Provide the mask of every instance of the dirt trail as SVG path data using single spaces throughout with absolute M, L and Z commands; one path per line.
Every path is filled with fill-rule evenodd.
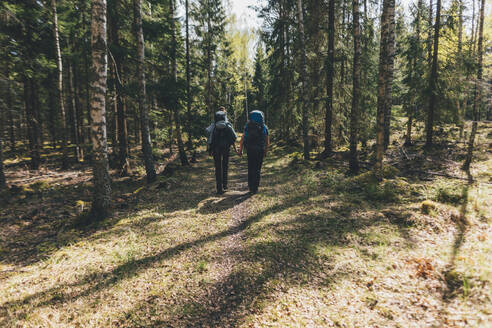
M 237 304 L 241 302 L 240 295 L 237 291 L 238 285 L 242 280 L 235 272 L 235 270 L 242 259 L 244 239 L 243 228 L 250 215 L 250 208 L 254 200 L 248 192 L 247 181 L 247 162 L 243 159 L 233 156 L 230 161 L 229 174 L 229 189 L 225 194 L 226 197 L 231 197 L 234 204 L 229 210 L 230 218 L 229 226 L 232 232 L 223 243 L 221 259 L 218 265 L 221 269 L 220 274 L 217 278 L 218 284 L 214 284 L 207 292 L 207 297 L 206 301 L 209 309 L 208 313 L 198 318 L 199 326 L 212 327 L 218 326 L 223 327 L 233 327 L 235 323 L 234 309 L 237 309 Z

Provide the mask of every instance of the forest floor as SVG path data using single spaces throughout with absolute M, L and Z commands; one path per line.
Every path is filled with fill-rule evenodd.
M 357 176 L 347 176 L 344 156 L 340 153 L 324 161 L 303 162 L 297 149 L 275 146 L 265 159 L 260 192 L 252 197 L 247 194 L 246 159 L 232 156 L 230 168 L 230 192 L 216 197 L 212 160 L 202 153 L 191 167 L 166 170 L 155 183 L 146 186 L 142 175 L 121 178 L 113 176 L 115 208 L 112 217 L 98 224 L 82 225 L 90 200 L 91 172 L 87 165 L 77 164 L 69 171 L 56 170 L 46 150 L 47 161 L 39 172 L 28 171 L 19 159 L 7 158 L 7 180 L 14 188 L 3 196 L 0 206 L 0 327 L 489 327 L 492 323 L 492 173 L 492 124 L 481 124 L 472 172 L 475 182 L 470 185 L 460 168 L 465 152 L 463 143 L 453 143 L 438 139 L 439 146 L 430 153 L 424 152 L 420 143 L 407 149 L 393 144 L 388 151 L 388 165 L 383 182 L 377 182 L 368 170 Z

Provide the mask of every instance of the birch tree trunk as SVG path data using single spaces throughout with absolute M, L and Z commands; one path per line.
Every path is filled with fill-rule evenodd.
M 441 0 L 437 0 L 436 9 L 436 19 L 434 27 L 434 40 L 432 61 L 432 65 L 429 84 L 429 92 L 430 96 L 428 114 L 427 118 L 426 133 L 426 142 L 425 146 L 428 148 L 432 146 L 433 142 L 433 134 L 434 116 L 435 108 L 437 100 L 437 92 L 438 66 L 438 46 L 439 42 L 440 20 L 441 4 Z
M 142 0 L 133 0 L 135 28 L 137 43 L 137 55 L 138 65 L 137 63 L 139 94 L 138 104 L 140 113 L 142 148 L 147 179 L 148 184 L 156 180 L 156 172 L 155 170 L 149 126 L 149 122 L 148 111 L 146 103 L 146 92 L 145 69 L 144 65 L 145 63 L 145 46 L 142 25 L 141 6 Z
M 478 126 L 479 114 L 478 108 L 479 106 L 481 95 L 481 91 L 483 68 L 483 38 L 484 18 L 484 14 L 485 0 L 481 0 L 479 28 L 477 51 L 478 61 L 478 67 L 477 78 L 475 81 L 474 95 L 473 110 L 473 117 L 472 130 L 469 139 L 466 159 L 464 163 L 463 168 L 465 171 L 469 172 L 473 156 L 474 144 L 475 139 Z
M 326 62 L 326 67 L 327 91 L 325 119 L 325 132 L 324 151 L 324 155 L 326 156 L 332 153 L 332 127 L 333 105 L 333 89 L 334 67 L 334 63 L 335 47 L 334 43 L 335 33 L 335 0 L 329 0 L 328 7 L 328 54 Z
M 307 69 L 307 64 L 305 42 L 304 24 L 303 15 L 303 9 L 302 0 L 297 0 L 297 5 L 298 27 L 300 47 L 301 57 L 301 66 L 300 73 L 301 89 L 300 94 L 302 110 L 302 128 L 303 132 L 304 154 L 304 159 L 309 161 L 310 155 L 310 149 L 308 133 L 309 129 L 308 109 L 306 95 Z
M 91 42 L 92 50 L 92 60 L 90 86 L 91 93 L 90 98 L 91 130 L 91 138 L 93 146 L 93 156 L 92 167 L 93 165 L 94 185 L 93 200 L 91 212 L 94 219 L 100 219 L 106 217 L 109 213 L 111 202 L 111 182 L 109 172 L 106 121 L 106 100 L 107 78 L 107 39 L 106 16 L 106 0 L 92 0 Z
M 56 5 L 56 0 L 51 0 L 51 5 L 53 24 L 53 32 L 57 71 L 57 100 L 60 111 L 61 130 L 62 142 L 62 169 L 68 169 L 68 150 L 67 146 L 68 142 L 68 134 L 66 123 L 66 114 L 64 106 L 63 95 L 63 68 L 60 45 L 59 39 L 58 24 L 57 12 Z
M 177 93 L 175 93 L 173 101 L 174 118 L 176 129 L 178 148 L 180 159 L 182 166 L 186 166 L 189 165 L 186 153 L 185 152 L 181 132 L 179 106 Z M 174 88 L 177 88 L 177 54 L 176 27 L 174 14 L 175 10 L 174 0 L 170 0 L 170 15 L 171 23 L 172 45 L 171 51 L 172 65 L 172 69 L 174 85 Z
M 360 69 L 361 48 L 360 43 L 361 41 L 359 15 L 359 0 L 353 0 L 353 40 L 354 44 L 353 67 L 353 79 L 352 102 L 352 106 L 350 114 L 350 146 L 349 169 L 350 174 L 356 174 L 359 170 L 359 166 L 357 146 L 358 146 L 359 114 L 359 105 L 361 92 L 360 87 L 360 78 L 361 74 Z

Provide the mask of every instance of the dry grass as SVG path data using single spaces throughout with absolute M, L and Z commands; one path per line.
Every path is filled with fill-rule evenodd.
M 220 197 L 213 196 L 213 172 L 211 160 L 202 157 L 193 168 L 179 170 L 171 177 L 161 177 L 158 183 L 140 189 L 143 183 L 135 178 L 116 180 L 117 206 L 113 217 L 99 224 L 85 227 L 75 225 L 81 201 L 87 203 L 87 172 L 69 180 L 54 176 L 33 180 L 21 194 L 0 208 L 0 327 L 376 327 L 487 327 L 492 319 L 491 294 L 492 213 L 491 152 L 483 142 L 472 171 L 477 181 L 472 185 L 448 177 L 412 175 L 402 167 L 388 175 L 382 183 L 373 180 L 368 173 L 346 178 L 343 167 L 331 159 L 319 164 L 305 163 L 287 155 L 283 149 L 275 149 L 266 160 L 260 193 L 250 198 L 245 196 L 245 162 L 236 158 L 231 166 L 231 191 Z M 453 147 L 456 157 L 446 158 L 445 166 L 432 160 L 432 169 L 462 177 L 455 160 L 463 151 Z M 416 147 L 408 151 L 414 162 L 419 163 L 420 149 Z M 421 207 L 423 201 L 432 201 L 433 208 L 423 214 Z M 9 170 L 11 178 L 16 172 Z

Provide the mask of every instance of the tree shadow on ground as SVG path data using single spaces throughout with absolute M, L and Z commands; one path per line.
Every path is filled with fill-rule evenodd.
M 264 297 L 270 293 L 269 284 L 277 278 L 284 279 L 291 285 L 310 284 L 311 277 L 316 277 L 318 284 L 332 284 L 342 275 L 354 273 L 335 268 L 332 257 L 326 258 L 323 265 L 318 262 L 314 252 L 317 244 L 329 247 L 353 248 L 354 246 L 347 234 L 360 232 L 362 229 L 382 223 L 371 218 L 351 217 L 353 208 L 335 208 L 311 201 L 310 197 L 327 191 L 319 190 L 314 195 L 296 193 L 291 197 L 286 197 L 260 211 L 249 216 L 243 221 L 221 231 L 170 247 L 157 253 L 124 262 L 107 271 L 103 270 L 84 275 L 71 283 L 61 284 L 3 304 L 0 311 L 0 318 L 11 309 L 16 308 L 16 315 L 27 314 L 23 305 L 28 303 L 33 307 L 60 306 L 86 296 L 94 296 L 122 281 L 131 278 L 161 262 L 198 247 L 202 247 L 210 243 L 242 232 L 247 239 L 253 238 L 262 231 L 270 231 L 276 237 L 271 240 L 248 244 L 237 255 L 242 262 L 223 279 L 207 286 L 210 291 L 209 296 L 200 298 L 196 301 L 188 301 L 191 297 L 184 297 L 178 300 L 178 307 L 168 319 L 150 324 L 147 326 L 234 326 L 241 322 L 248 313 L 241 309 L 252 308 L 258 298 Z M 208 174 L 207 182 L 213 181 L 213 170 L 209 161 L 198 167 L 195 175 L 176 190 L 165 192 L 146 191 L 142 200 L 143 204 L 153 205 L 156 199 L 161 199 L 161 204 L 156 206 L 165 213 L 194 206 L 210 196 L 209 187 L 204 185 L 203 175 Z M 287 222 L 266 224 L 256 227 L 256 223 L 273 214 L 288 210 L 304 203 L 309 202 L 310 207 L 320 207 L 320 212 L 316 215 L 311 213 L 299 214 Z M 267 178 L 264 197 L 275 198 L 276 194 L 275 187 L 293 179 L 295 170 L 284 169 Z M 200 190 L 196 193 L 190 204 L 168 204 L 172 199 L 187 191 L 190 185 L 200 186 Z M 237 203 L 238 199 L 231 195 L 219 201 L 220 205 L 213 209 L 203 209 L 204 213 L 213 213 L 217 210 L 223 211 Z M 149 299 L 135 306 L 134 311 L 160 306 Z M 138 224 L 144 226 L 154 219 L 150 216 L 142 219 Z M 186 312 L 191 321 L 186 321 L 180 316 L 180 312 Z M 259 266 L 263 269 L 259 273 L 254 268 Z M 135 210 L 124 212 L 128 214 L 135 213 Z M 134 324 L 145 327 L 146 323 Z M 239 171 L 236 178 L 242 177 Z M 395 220 L 394 225 L 401 224 Z
M 179 308 L 171 311 L 174 315 L 149 323 L 139 322 L 140 313 L 148 312 L 150 307 L 159 307 L 158 297 L 153 297 L 145 300 L 130 311 L 135 321 L 129 326 L 152 327 L 235 327 L 241 324 L 247 315 L 261 310 L 261 304 L 275 288 L 276 281 L 282 281 L 282 284 L 291 287 L 299 286 L 316 288 L 333 284 L 340 278 L 348 274 L 356 274 L 355 268 L 340 267 L 336 265 L 334 256 L 327 256 L 321 259 L 315 252 L 317 246 L 341 248 L 355 247 L 347 234 L 356 233 L 370 226 L 381 224 L 381 221 L 361 218 L 341 218 L 329 210 L 316 214 L 299 215 L 288 221 L 255 227 L 254 223 L 268 215 L 276 213 L 296 205 L 296 203 L 285 202 L 248 219 L 245 229 L 246 239 L 252 239 L 262 231 L 268 231 L 276 237 L 269 240 L 263 240 L 250 244 L 237 255 L 240 262 L 224 279 L 203 288 L 207 291 L 203 296 L 185 295 L 178 303 Z M 359 252 L 372 261 L 371 255 Z M 200 290 L 194 292 L 200 295 Z
M 144 178 L 138 177 L 113 177 L 112 187 L 115 203 L 112 216 L 102 222 L 86 223 L 80 218 L 88 215 L 86 211 L 81 217 L 79 210 L 87 211 L 91 201 L 90 182 L 87 178 L 44 190 L 37 190 L 29 191 L 24 199 L 12 200 L 12 204 L 4 204 L 5 211 L 3 217 L 0 211 L 0 262 L 19 267 L 27 266 L 48 258 L 59 249 L 84 239 L 90 239 L 92 235 L 104 231 L 108 231 L 123 218 L 138 213 L 137 207 L 141 209 L 158 207 L 161 212 L 167 213 L 197 207 L 199 203 L 211 196 L 210 190 L 205 187 L 211 180 L 211 163 L 203 160 L 194 167 L 195 173 L 188 181 L 180 181 L 174 176 L 172 190 L 158 190 L 158 183 L 151 186 L 145 184 Z M 184 169 L 177 172 L 177 176 L 184 176 L 190 172 Z M 190 191 L 188 185 L 201 186 L 201 188 Z

